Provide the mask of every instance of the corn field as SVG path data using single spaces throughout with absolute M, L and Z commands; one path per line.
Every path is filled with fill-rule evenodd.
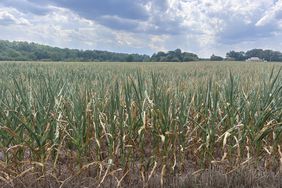
M 227 62 L 218 63 L 206 62 L 184 63 L 104 63 L 0 62 L 0 187 L 69 187 L 73 186 L 96 187 L 123 187 L 135 185 L 135 187 L 155 187 L 179 186 L 186 176 L 196 177 L 206 173 L 208 169 L 229 175 L 240 170 L 255 169 L 258 173 L 270 173 L 279 174 L 282 170 L 282 63 L 261 63 Z

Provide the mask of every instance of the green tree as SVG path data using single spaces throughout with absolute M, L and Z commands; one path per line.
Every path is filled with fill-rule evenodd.
M 242 61 L 246 60 L 245 54 L 246 53 L 242 51 L 238 52 L 234 51 L 231 51 L 227 53 L 226 56 L 227 59 L 238 61 Z
M 213 54 L 210 58 L 211 61 L 222 61 L 225 59 L 219 56 L 217 56 Z

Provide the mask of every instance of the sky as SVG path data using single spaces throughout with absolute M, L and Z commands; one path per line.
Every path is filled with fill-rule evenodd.
M 282 50 L 282 0 L 0 0 L 0 40 L 26 41 L 66 48 L 106 50 L 115 52 L 136 53 L 151 55 L 155 52 L 173 50 L 179 48 L 185 51 L 196 53 L 201 57 L 209 57 L 213 54 L 224 56 L 229 50 L 244 51 L 249 49 L 258 48 L 277 50 Z

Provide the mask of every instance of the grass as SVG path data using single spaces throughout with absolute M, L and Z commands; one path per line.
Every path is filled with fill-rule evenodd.
M 6 187 L 57 187 L 82 186 L 93 187 L 124 186 L 133 185 L 141 187 L 178 186 L 192 187 L 219 186 L 240 187 L 240 181 L 245 180 L 245 186 L 262 186 L 267 179 L 274 186 L 282 185 L 279 179 L 282 168 L 281 134 L 282 130 L 282 76 L 280 63 L 210 62 L 176 63 L 54 63 L 0 62 L 0 185 Z M 241 175 L 248 172 L 249 176 Z

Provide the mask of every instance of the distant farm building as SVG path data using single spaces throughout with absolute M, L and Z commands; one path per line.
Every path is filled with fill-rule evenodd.
M 257 57 L 251 57 L 246 60 L 248 62 L 264 62 L 264 60 Z

